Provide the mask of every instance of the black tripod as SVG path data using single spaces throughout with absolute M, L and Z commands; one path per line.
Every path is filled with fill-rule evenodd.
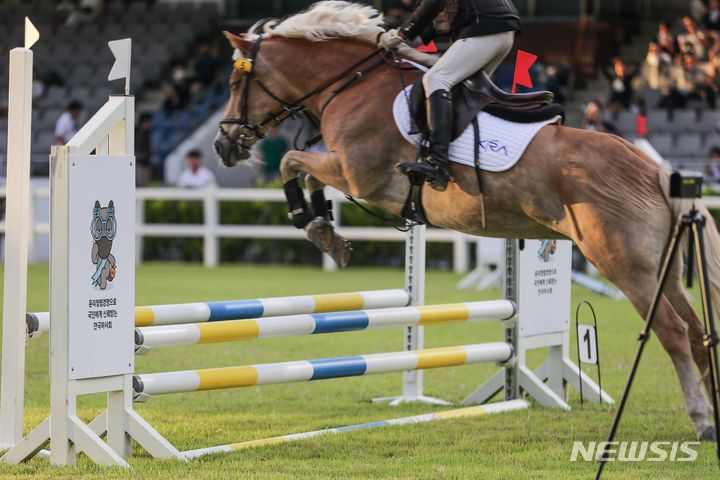
M 607 459 L 609 442 L 613 441 L 623 413 L 639 364 L 645 346 L 649 338 L 656 311 L 684 233 L 687 231 L 689 235 L 687 262 L 687 286 L 692 287 L 693 265 L 697 266 L 699 277 L 705 332 L 704 339 L 709 361 L 709 376 L 715 427 L 717 455 L 720 461 L 720 408 L 717 347 L 718 339 L 714 324 L 712 306 L 709 289 L 703 230 L 707 220 L 695 207 L 694 202 L 691 211 L 683 215 L 675 227 L 662 267 L 650 308 L 645 319 L 645 327 L 639 336 L 640 343 L 620 402 L 616 413 L 602 457 L 597 459 L 599 464 L 595 479 L 599 480 Z

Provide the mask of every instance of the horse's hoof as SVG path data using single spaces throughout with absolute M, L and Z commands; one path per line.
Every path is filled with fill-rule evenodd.
M 333 241 L 335 234 L 332 225 L 325 219 L 321 217 L 317 217 L 308 224 L 306 231 L 306 235 L 309 241 L 315 245 L 321 252 L 325 253 L 329 252 L 333 245 Z
M 701 432 L 700 432 L 698 436 L 700 441 L 706 441 L 715 442 L 716 440 L 716 433 L 715 429 L 713 425 L 711 425 L 707 427 Z
M 350 258 L 352 250 L 350 242 L 342 237 L 336 235 L 335 240 L 329 253 L 331 257 L 336 263 L 340 268 L 344 268 L 348 265 Z

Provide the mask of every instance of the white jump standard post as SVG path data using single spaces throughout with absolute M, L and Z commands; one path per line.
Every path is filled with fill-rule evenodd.
M 501 391 L 505 391 L 505 398 L 523 398 L 519 395 L 529 395 L 544 407 L 570 409 L 566 400 L 568 384 L 579 391 L 581 380 L 584 393 L 590 401 L 614 403 L 613 399 L 586 375 L 579 376 L 579 368 L 570 358 L 570 325 L 571 241 L 507 240 L 505 286 L 506 298 L 515 302 L 517 306 L 516 324 L 504 323 L 506 340 L 512 344 L 516 353 L 515 365 L 502 370 L 468 396 L 462 403 L 466 405 L 485 403 Z M 526 364 L 527 350 L 548 349 L 548 359 L 533 371 Z
M 97 464 L 130 467 L 124 459 L 130 456 L 132 438 L 155 457 L 183 459 L 182 455 L 133 409 L 132 377 L 134 372 L 134 352 L 131 340 L 134 329 L 135 250 L 134 145 L 134 97 L 113 95 L 66 146 L 53 147 L 51 158 L 51 216 L 50 313 L 52 320 L 50 349 L 51 415 L 2 457 L 3 462 L 18 463 L 30 459 L 49 443 L 51 465 L 74 465 L 78 452 L 83 452 Z M 84 423 L 76 416 L 77 396 L 107 393 L 107 410 L 89 424 Z M 120 78 L 129 76 L 130 39 L 110 42 L 113 52 L 122 51 L 127 63 L 112 69 Z M 107 432 L 107 444 L 99 437 Z M 97 268 L 89 259 L 97 257 Z
M 15 48 L 10 53 L 9 74 L 7 157 L 7 174 L 5 254 L 5 271 L 3 315 L 2 382 L 0 389 L 0 449 L 12 448 L 22 437 L 24 406 L 24 377 L 26 333 L 24 323 L 18 320 L 23 316 L 22 311 L 26 309 L 28 246 L 30 242 L 31 231 L 29 207 L 31 199 L 30 184 L 32 97 L 33 59 L 32 45 L 39 39 L 39 34 L 27 17 L 25 23 L 25 48 Z
M 405 272 L 405 287 L 411 297 L 410 306 L 416 306 L 425 305 L 426 243 L 426 226 L 408 222 L 408 229 L 406 239 Z M 372 402 L 389 402 L 393 407 L 405 402 L 419 402 L 434 405 L 452 405 L 448 401 L 424 395 L 424 372 L 421 370 L 403 371 L 402 394 L 397 396 L 373 398 Z M 424 326 L 406 326 L 404 330 L 404 351 L 422 350 L 424 346 Z

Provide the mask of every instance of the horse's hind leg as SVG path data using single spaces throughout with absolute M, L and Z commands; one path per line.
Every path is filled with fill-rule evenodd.
M 701 419 L 700 424 L 696 423 L 699 437 L 704 440 L 714 440 L 715 430 L 710 422 L 711 414 L 711 408 L 702 392 L 701 384 L 704 384 L 707 395 L 711 395 L 711 388 L 709 374 L 709 361 L 706 348 L 703 341 L 704 328 L 681 285 L 678 272 L 678 280 L 669 282 L 665 294 L 678 314 L 685 320 L 687 327 L 687 334 L 694 361 L 700 373 L 700 378 L 695 381 L 696 371 L 692 368 L 686 366 L 684 367 L 692 371 L 680 376 L 681 382 L 684 377 L 689 383 L 688 387 L 699 393 L 695 397 L 698 404 L 695 410 Z M 702 431 L 698 430 L 703 426 L 703 418 L 707 427 Z
M 653 321 L 653 330 L 664 349 L 670 357 L 677 374 L 684 397 L 687 412 L 690 417 L 699 439 L 712 440 L 714 431 L 710 419 L 710 411 L 695 364 L 697 359 L 692 345 L 690 328 L 673 305 L 671 298 L 676 299 L 677 294 L 673 293 L 669 298 L 667 293 L 662 295 Z M 637 270 L 631 268 L 623 273 L 628 277 L 615 280 L 616 285 L 621 288 L 643 318 L 649 310 L 657 279 L 652 271 L 645 275 L 639 275 Z M 672 292 L 681 286 L 678 278 L 670 278 L 666 284 L 666 292 Z M 688 315 L 685 308 L 680 302 L 682 314 Z
M 664 349 L 670 357 L 677 374 L 685 400 L 686 408 L 699 438 L 704 439 L 712 439 L 712 432 L 709 408 L 695 364 L 698 359 L 694 337 L 687 322 L 694 321 L 686 298 L 680 296 L 682 286 L 676 268 L 666 283 L 666 287 L 655 314 L 653 329 Z M 657 251 L 657 255 L 648 254 L 651 249 L 649 245 L 631 241 L 623 242 L 627 247 L 626 251 L 607 249 L 603 241 L 595 243 L 592 238 L 587 237 L 578 243 L 581 249 L 590 260 L 601 258 L 605 261 L 593 261 L 594 265 L 625 294 L 640 315 L 644 318 L 649 310 L 657 280 L 657 270 L 661 255 L 661 250 Z M 673 307 L 675 303 L 679 310 Z
M 315 153 L 295 151 L 291 151 L 286 154 L 281 162 L 280 169 L 294 225 L 305 230 L 307 238 L 323 253 L 328 253 L 340 267 L 345 267 L 349 261 L 351 250 L 349 242 L 335 231 L 330 221 L 330 215 L 323 192 L 324 185 L 329 184 L 343 190 L 346 186 L 342 174 L 337 155 L 333 153 Z M 312 210 L 305 203 L 304 197 L 298 183 L 298 178 L 301 173 L 307 174 L 306 183 L 311 195 Z
M 618 220 L 606 219 L 601 212 L 588 208 L 582 209 L 578 207 L 574 210 L 583 228 L 583 236 L 575 235 L 576 243 L 585 256 L 597 267 L 604 276 L 622 290 L 641 317 L 645 318 L 649 310 L 658 280 L 657 273 L 664 254 L 667 232 L 672 228 L 670 216 L 661 210 L 655 213 L 623 220 L 624 229 L 605 227 Z M 664 349 L 671 358 L 684 396 L 686 409 L 699 438 L 707 438 L 710 423 L 708 406 L 695 365 L 695 359 L 688 323 L 690 319 L 678 292 L 682 289 L 679 272 L 681 259 L 679 257 L 665 285 L 665 291 L 660 299 L 653 323 L 653 330 Z M 614 235 L 607 235 L 607 231 L 612 231 Z M 679 309 L 673 308 L 676 301 Z

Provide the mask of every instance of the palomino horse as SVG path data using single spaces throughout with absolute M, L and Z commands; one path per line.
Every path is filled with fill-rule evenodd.
M 357 68 L 358 61 L 372 57 L 382 18 L 370 7 L 335 1 L 316 4 L 307 11 L 238 36 L 225 33 L 237 53 L 255 60 L 237 62 L 231 77 L 231 99 L 214 148 L 228 167 L 250 157 L 250 148 L 264 132 L 300 105 L 319 119 L 327 153 L 289 151 L 281 161 L 282 180 L 292 185 L 300 174 L 307 174 L 307 186 L 313 193 L 328 185 L 396 215 L 400 214 L 410 187 L 407 178 L 395 171 L 396 163 L 414 160 L 417 151 L 399 133 L 392 118 L 391 105 L 402 86 L 397 69 L 388 63 L 369 71 L 339 93 L 333 93 L 351 77 L 339 75 L 348 67 Z M 646 315 L 657 280 L 658 269 L 676 218 L 690 208 L 687 202 L 667 197 L 668 174 L 633 145 L 616 136 L 553 125 L 544 127 L 530 144 L 519 164 L 506 172 L 485 174 L 484 210 L 475 173 L 471 167 L 452 165 L 454 181 L 444 193 L 425 188 L 422 197 L 428 220 L 434 225 L 474 235 L 504 238 L 571 239 L 604 276 L 621 289 L 641 316 Z M 702 326 L 682 287 L 680 258 L 661 300 L 653 329 L 671 358 L 680 381 L 688 413 L 700 439 L 713 439 L 711 412 L 698 372 L 709 371 Z M 344 263 L 347 243 L 333 232 L 328 222 L 320 216 L 305 226 L 309 239 Z M 720 236 L 704 205 L 698 207 L 706 215 L 713 302 L 720 306 Z M 419 74 L 405 72 L 406 80 L 413 81 Z

